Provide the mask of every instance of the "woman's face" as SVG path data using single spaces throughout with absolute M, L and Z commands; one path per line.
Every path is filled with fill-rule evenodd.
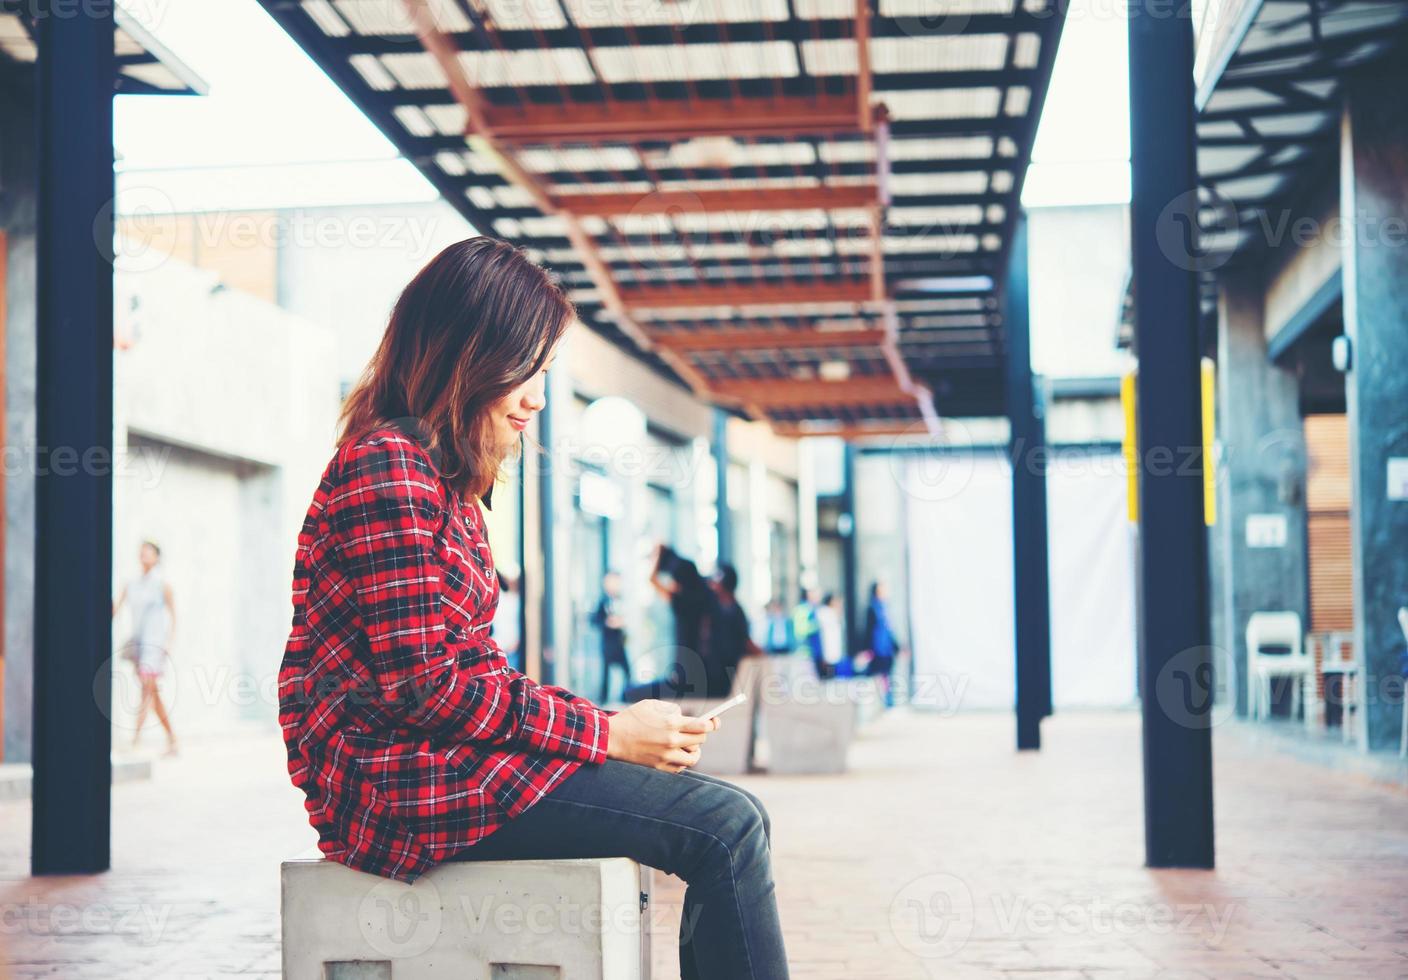
M 490 406 L 491 429 L 498 444 L 503 451 L 508 452 L 517 444 L 535 414 L 545 406 L 546 375 L 556 359 L 556 345 L 545 360 L 542 368 L 535 375 Z

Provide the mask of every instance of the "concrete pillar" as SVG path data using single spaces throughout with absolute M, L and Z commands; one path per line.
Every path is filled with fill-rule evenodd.
M 1263 285 L 1256 276 L 1225 276 L 1218 299 L 1217 434 L 1222 450 L 1222 469 L 1219 475 L 1217 521 L 1212 537 L 1215 568 L 1215 643 L 1220 653 L 1215 670 L 1231 669 L 1235 678 L 1236 711 L 1245 716 L 1249 707 L 1245 631 L 1250 614 L 1259 611 L 1296 611 L 1308 631 L 1305 477 L 1306 458 L 1295 376 L 1269 362 L 1264 326 Z
M 5 659 L 3 757 L 6 762 L 29 762 L 32 757 L 34 581 L 34 522 L 35 492 L 32 460 L 36 436 L 35 389 L 37 322 L 36 289 L 37 170 L 34 137 L 34 92 L 31 82 L 7 76 L 0 80 L 0 228 L 6 233 L 7 249 L 4 367 L 5 386 L 4 547 L 4 655 Z
M 1403 112 L 1402 95 L 1408 85 L 1408 68 L 1400 61 L 1384 70 L 1356 79 L 1350 89 L 1341 129 L 1341 201 L 1345 331 L 1353 358 L 1345 379 L 1350 441 L 1351 503 L 1355 645 L 1365 669 L 1366 729 L 1369 749 L 1397 747 L 1403 707 L 1398 655 L 1405 641 L 1396 619 L 1397 608 L 1408 604 L 1408 498 L 1408 478 L 1401 469 L 1408 466 L 1408 292 L 1403 288 L 1408 279 L 1408 116 Z

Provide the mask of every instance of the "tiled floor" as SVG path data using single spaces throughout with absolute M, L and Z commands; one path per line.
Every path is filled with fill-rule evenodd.
M 1143 870 L 1138 716 L 1069 714 L 1047 721 L 1046 748 L 1039 756 L 1011 752 L 1011 719 L 998 716 L 935 717 L 898 712 L 882 719 L 854 746 L 852 773 L 841 777 L 750 777 L 745 783 L 767 801 L 774 821 L 776 871 L 793 977 L 803 980 L 905 980 L 936 977 L 1408 977 L 1408 793 L 1329 772 L 1223 733 L 1217 743 L 1218 871 L 1154 872 Z M 189 747 L 181 760 L 159 762 L 153 780 L 115 788 L 114 871 L 90 879 L 26 879 L 28 812 L 24 803 L 0 803 L 0 938 L 12 977 L 113 980 L 177 977 L 278 976 L 278 861 L 310 845 L 298 796 L 285 784 L 278 741 L 263 737 Z M 657 886 L 655 980 L 677 977 L 672 961 L 680 886 L 667 880 Z

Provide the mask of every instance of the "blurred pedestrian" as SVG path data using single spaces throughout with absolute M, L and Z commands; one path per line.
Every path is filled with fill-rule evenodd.
M 816 610 L 816 618 L 819 643 L 819 658 L 816 662 L 819 678 L 832 678 L 842 671 L 842 664 L 846 657 L 845 629 L 840 597 L 833 593 L 827 593 Z
M 173 594 L 162 569 L 160 548 L 154 541 L 144 541 L 139 548 L 140 573 L 128 581 L 111 609 L 114 619 L 125 604 L 130 607 L 133 630 L 122 648 L 122 657 L 134 665 L 139 681 L 141 693 L 131 745 L 137 746 L 149 711 L 154 712 L 167 737 L 166 755 L 173 756 L 179 751 L 177 741 L 159 686 L 169 659 L 175 619 Z
M 706 622 L 704 633 L 706 642 L 705 657 L 706 687 L 705 696 L 709 698 L 727 698 L 731 692 L 733 678 L 743 657 L 762 653 L 752 639 L 747 615 L 737 600 L 738 573 L 734 565 L 721 561 L 711 581 L 715 599 Z
M 610 699 L 612 673 L 620 670 L 622 691 L 629 685 L 630 675 L 626 651 L 625 621 L 619 610 L 621 583 L 620 575 L 615 570 L 608 570 L 603 576 L 601 597 L 591 617 L 591 622 L 600 632 L 602 656 L 602 676 L 600 701 L 604 703 Z
M 866 616 L 865 642 L 871 655 L 865 671 L 866 675 L 881 678 L 886 706 L 894 706 L 891 675 L 898 650 L 898 643 L 892 627 L 887 601 L 888 595 L 887 587 L 883 580 L 875 580 L 871 586 Z
M 807 587 L 803 590 L 798 605 L 794 608 L 792 616 L 795 643 L 797 649 L 807 654 L 817 666 L 819 676 L 823 676 L 823 661 L 818 620 L 816 614 L 820 604 L 820 593 L 814 588 Z
M 796 636 L 793 622 L 786 612 L 781 598 L 775 597 L 766 605 L 758 642 L 762 649 L 770 655 L 790 655 L 796 648 Z
M 704 662 L 705 641 L 703 631 L 715 600 L 710 587 L 694 562 L 679 555 L 662 543 L 657 549 L 656 563 L 650 578 L 651 585 L 670 605 L 674 618 L 674 647 L 672 661 L 663 677 L 628 688 L 622 698 L 629 703 L 646 699 L 675 699 L 704 696 L 708 680 Z

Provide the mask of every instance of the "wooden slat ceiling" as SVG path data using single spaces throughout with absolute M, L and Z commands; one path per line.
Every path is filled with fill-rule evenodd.
M 702 396 L 796 433 L 817 425 L 853 432 L 932 428 L 938 415 L 1002 414 L 1004 338 L 996 299 L 1017 204 L 1066 6 L 1054 0 L 533 0 L 259 0 L 477 229 L 517 243 L 558 273 L 586 323 L 672 373 Z

